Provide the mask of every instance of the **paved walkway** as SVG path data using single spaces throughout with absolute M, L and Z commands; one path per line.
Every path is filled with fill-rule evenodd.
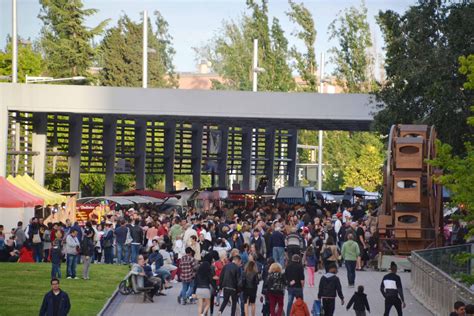
M 166 291 L 167 296 L 154 297 L 154 303 L 147 302 L 143 303 L 143 295 L 135 295 L 123 296 L 119 294 L 106 315 L 129 316 L 161 315 L 172 316 L 193 316 L 197 315 L 197 305 L 179 305 L 176 300 L 182 284 L 178 283 L 171 289 Z M 384 301 L 379 289 L 382 278 L 385 273 L 374 271 L 356 272 L 356 285 L 364 285 L 368 298 L 371 309 L 371 315 L 383 316 L 384 308 Z M 434 315 L 420 304 L 410 293 L 410 273 L 406 272 L 401 272 L 400 274 L 404 288 L 405 301 L 407 305 L 404 311 L 404 315 L 429 316 Z M 346 305 L 354 292 L 355 288 L 348 288 L 345 268 L 344 267 L 339 270 L 338 276 L 341 280 L 343 293 L 345 297 Z M 317 286 L 322 274 L 317 273 L 315 282 L 316 288 L 305 288 L 304 293 L 305 300 L 310 309 L 317 296 Z M 337 302 L 335 315 L 339 316 L 354 315 L 354 311 L 347 312 L 345 306 L 340 306 L 340 301 L 338 298 Z M 261 310 L 262 306 L 257 298 L 257 315 L 261 315 Z M 223 313 L 224 316 L 230 315 L 230 305 Z M 396 311 L 393 307 L 390 315 L 396 315 Z M 216 308 L 213 315 L 217 315 L 217 310 Z M 285 311 L 286 309 L 286 294 L 285 296 Z

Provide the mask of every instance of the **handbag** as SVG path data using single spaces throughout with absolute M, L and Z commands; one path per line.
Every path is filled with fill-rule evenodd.
M 38 233 L 34 234 L 33 237 L 32 242 L 35 243 L 41 243 L 41 241 L 40 234 Z

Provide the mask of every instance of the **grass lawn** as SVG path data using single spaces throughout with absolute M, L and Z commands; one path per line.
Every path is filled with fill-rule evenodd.
M 51 264 L 47 263 L 34 264 L 24 263 L 0 263 L 0 316 L 20 315 L 38 315 L 42 302 L 45 293 L 50 290 Z M 66 263 L 61 264 L 62 278 L 60 281 L 60 288 L 68 293 L 71 303 L 70 315 L 80 315 L 88 316 L 97 314 L 128 272 L 128 266 L 124 266 L 97 264 L 92 264 L 90 268 L 90 280 L 69 280 L 65 278 L 66 272 Z M 77 273 L 78 277 L 82 277 L 82 264 L 77 266 Z

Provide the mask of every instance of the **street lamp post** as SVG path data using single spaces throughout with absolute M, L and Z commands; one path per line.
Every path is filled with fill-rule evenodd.
M 253 44 L 253 63 L 252 67 L 253 77 L 252 83 L 253 85 L 252 90 L 253 92 L 257 92 L 258 88 L 258 73 L 266 72 L 264 68 L 258 67 L 258 39 L 254 39 Z M 251 174 L 250 179 L 250 190 L 255 190 L 256 180 L 256 176 Z M 253 134 L 255 133 L 256 129 L 252 129 Z M 252 135 L 252 140 L 254 141 L 253 137 Z
M 17 5 L 16 0 L 12 0 L 12 83 L 17 83 L 18 74 L 17 66 L 18 68 L 18 51 L 17 30 Z
M 142 86 L 143 88 L 147 88 L 148 75 L 148 21 L 147 12 L 145 9 L 143 12 L 143 37 L 142 60 L 143 58 L 142 67 Z

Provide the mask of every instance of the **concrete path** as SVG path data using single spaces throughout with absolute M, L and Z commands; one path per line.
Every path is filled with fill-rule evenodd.
M 143 316 L 147 315 L 180 316 L 193 316 L 197 315 L 197 305 L 179 305 L 177 302 L 177 297 L 182 285 L 178 282 L 173 288 L 166 291 L 167 296 L 154 297 L 154 303 L 147 302 L 143 303 L 143 295 L 135 295 L 123 296 L 119 294 L 105 315 L 124 316 Z M 356 285 L 364 285 L 368 298 L 371 309 L 371 315 L 383 316 L 384 308 L 384 301 L 379 289 L 382 278 L 385 273 L 374 271 L 356 272 Z M 404 315 L 429 316 L 434 315 L 419 303 L 410 293 L 411 280 L 408 272 L 399 272 L 404 288 L 405 301 L 407 305 L 404 311 Z M 310 310 L 314 301 L 317 297 L 317 287 L 322 274 L 317 273 L 315 282 L 316 288 L 305 288 L 304 293 L 305 300 Z M 355 288 L 348 288 L 345 268 L 343 266 L 339 271 L 338 276 L 340 277 L 346 304 L 354 292 Z M 351 315 L 355 314 L 353 310 L 347 312 L 345 306 L 340 306 L 340 301 L 338 298 L 337 302 L 335 315 L 340 316 Z M 261 315 L 261 310 L 262 306 L 257 298 L 257 315 Z M 224 316 L 230 315 L 230 305 L 223 313 Z M 396 315 L 396 311 L 393 307 L 390 315 Z M 217 315 L 217 308 L 215 308 L 214 315 Z M 287 298 L 285 294 L 285 311 Z

